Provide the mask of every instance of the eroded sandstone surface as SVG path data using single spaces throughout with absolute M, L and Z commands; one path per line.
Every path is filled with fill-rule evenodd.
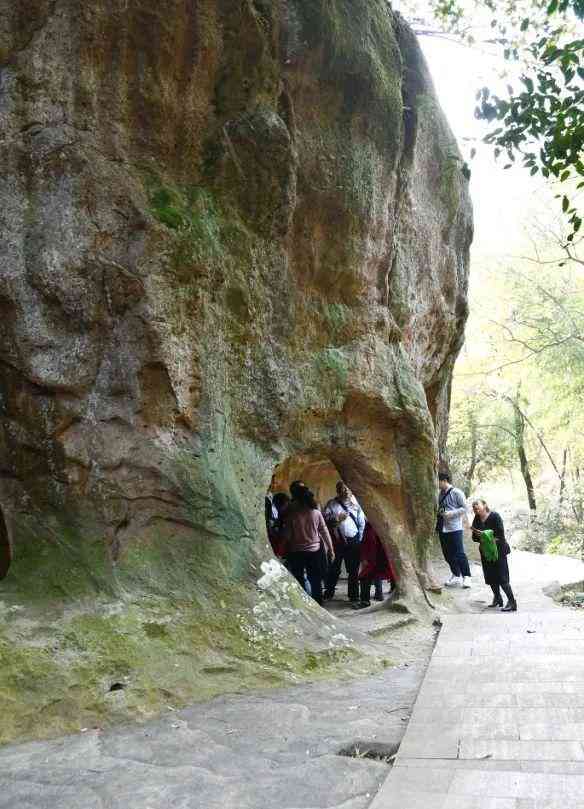
M 425 580 L 427 543 L 433 528 L 436 450 L 445 433 L 452 366 L 462 341 L 472 223 L 464 165 L 436 99 L 425 61 L 407 24 L 380 0 L 98 0 L 0 0 L 0 449 L 1 501 L 12 538 L 15 562 L 5 583 L 75 595 L 84 588 L 75 572 L 82 562 L 95 593 L 118 586 L 123 573 L 143 587 L 173 588 L 177 565 L 196 593 L 219 599 L 219 589 L 256 581 L 260 562 L 269 558 L 263 522 L 263 497 L 275 468 L 297 457 L 309 464 L 332 463 L 354 491 L 387 543 L 399 571 L 402 596 L 415 598 Z

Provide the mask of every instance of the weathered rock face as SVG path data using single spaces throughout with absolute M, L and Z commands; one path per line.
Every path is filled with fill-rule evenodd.
M 352 487 L 396 558 L 404 593 L 425 569 L 425 546 L 432 533 L 436 448 L 445 431 L 452 366 L 463 337 L 471 214 L 462 165 L 414 36 L 383 0 L 101 0 L 85 4 L 72 0 L 0 0 L 1 229 L 0 320 L 0 466 L 2 497 L 17 553 L 33 527 L 35 540 L 66 527 L 80 544 L 103 543 L 114 561 L 138 546 L 178 541 L 228 561 L 227 576 L 247 576 L 251 564 L 267 557 L 262 498 L 276 466 L 294 455 L 316 464 L 330 461 Z

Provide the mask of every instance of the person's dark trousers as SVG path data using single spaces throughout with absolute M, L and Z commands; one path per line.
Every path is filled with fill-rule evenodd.
M 493 605 L 503 606 L 503 600 L 501 594 L 500 587 L 499 583 L 490 585 L 493 593 Z
M 348 576 L 348 597 L 350 601 L 359 601 L 359 589 L 358 574 L 360 559 L 360 545 L 356 543 L 354 544 L 347 544 L 341 548 L 336 552 L 335 560 L 329 568 L 326 584 L 326 595 L 329 599 L 333 597 L 340 574 L 342 563 L 344 561 Z
M 444 533 L 446 532 L 440 532 L 440 540 L 444 556 L 454 576 L 470 577 L 471 575 L 468 560 L 464 550 L 463 539 L 463 530 Z
M 450 568 L 451 572 L 453 576 L 461 576 L 460 571 L 453 559 L 451 551 L 451 547 L 448 541 L 448 534 L 444 534 L 443 532 L 439 532 L 439 537 L 442 550 L 444 558 Z
M 348 576 L 348 597 L 349 601 L 359 601 L 359 589 L 358 574 L 360 562 L 360 548 L 359 544 L 347 545 L 344 555 L 345 565 Z
M 371 586 L 374 581 L 370 578 L 365 579 L 361 579 L 359 582 L 360 590 L 360 600 L 362 604 L 370 605 L 370 596 Z
M 310 586 L 312 598 L 322 606 L 322 578 L 320 554 L 318 550 L 313 552 L 293 552 L 288 554 L 287 559 L 290 572 L 302 587 L 306 590 L 304 574 L 305 570 Z
M 507 583 L 501 583 L 500 587 L 505 594 L 508 600 L 508 606 L 512 607 L 515 611 L 517 609 L 517 605 L 511 586 Z
M 378 601 L 383 601 L 383 582 L 381 578 L 377 578 L 373 580 L 375 588 L 375 594 L 374 598 Z

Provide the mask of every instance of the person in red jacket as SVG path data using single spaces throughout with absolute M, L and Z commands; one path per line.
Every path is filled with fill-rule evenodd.
M 376 600 L 384 600 L 377 597 L 379 589 L 378 580 L 390 580 L 392 590 L 395 585 L 396 577 L 383 545 L 373 526 L 367 520 L 360 548 L 360 563 L 359 572 L 360 594 L 360 603 L 355 606 L 356 610 L 370 606 L 370 596 L 371 586 L 375 581 L 376 589 Z

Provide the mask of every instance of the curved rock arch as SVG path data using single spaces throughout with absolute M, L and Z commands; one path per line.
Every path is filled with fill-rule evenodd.
M 332 413 L 304 412 L 296 418 L 277 464 L 290 464 L 290 458 L 302 459 L 294 465 L 299 477 L 303 462 L 307 467 L 326 460 L 330 462 L 353 491 L 385 544 L 398 572 L 400 596 L 417 600 L 428 578 L 427 549 L 433 532 L 434 514 L 431 506 L 436 488 L 436 440 L 434 426 L 423 390 L 413 377 L 409 381 L 409 400 L 388 387 L 381 397 L 377 391 L 368 396 L 361 390 L 349 393 L 339 411 Z

